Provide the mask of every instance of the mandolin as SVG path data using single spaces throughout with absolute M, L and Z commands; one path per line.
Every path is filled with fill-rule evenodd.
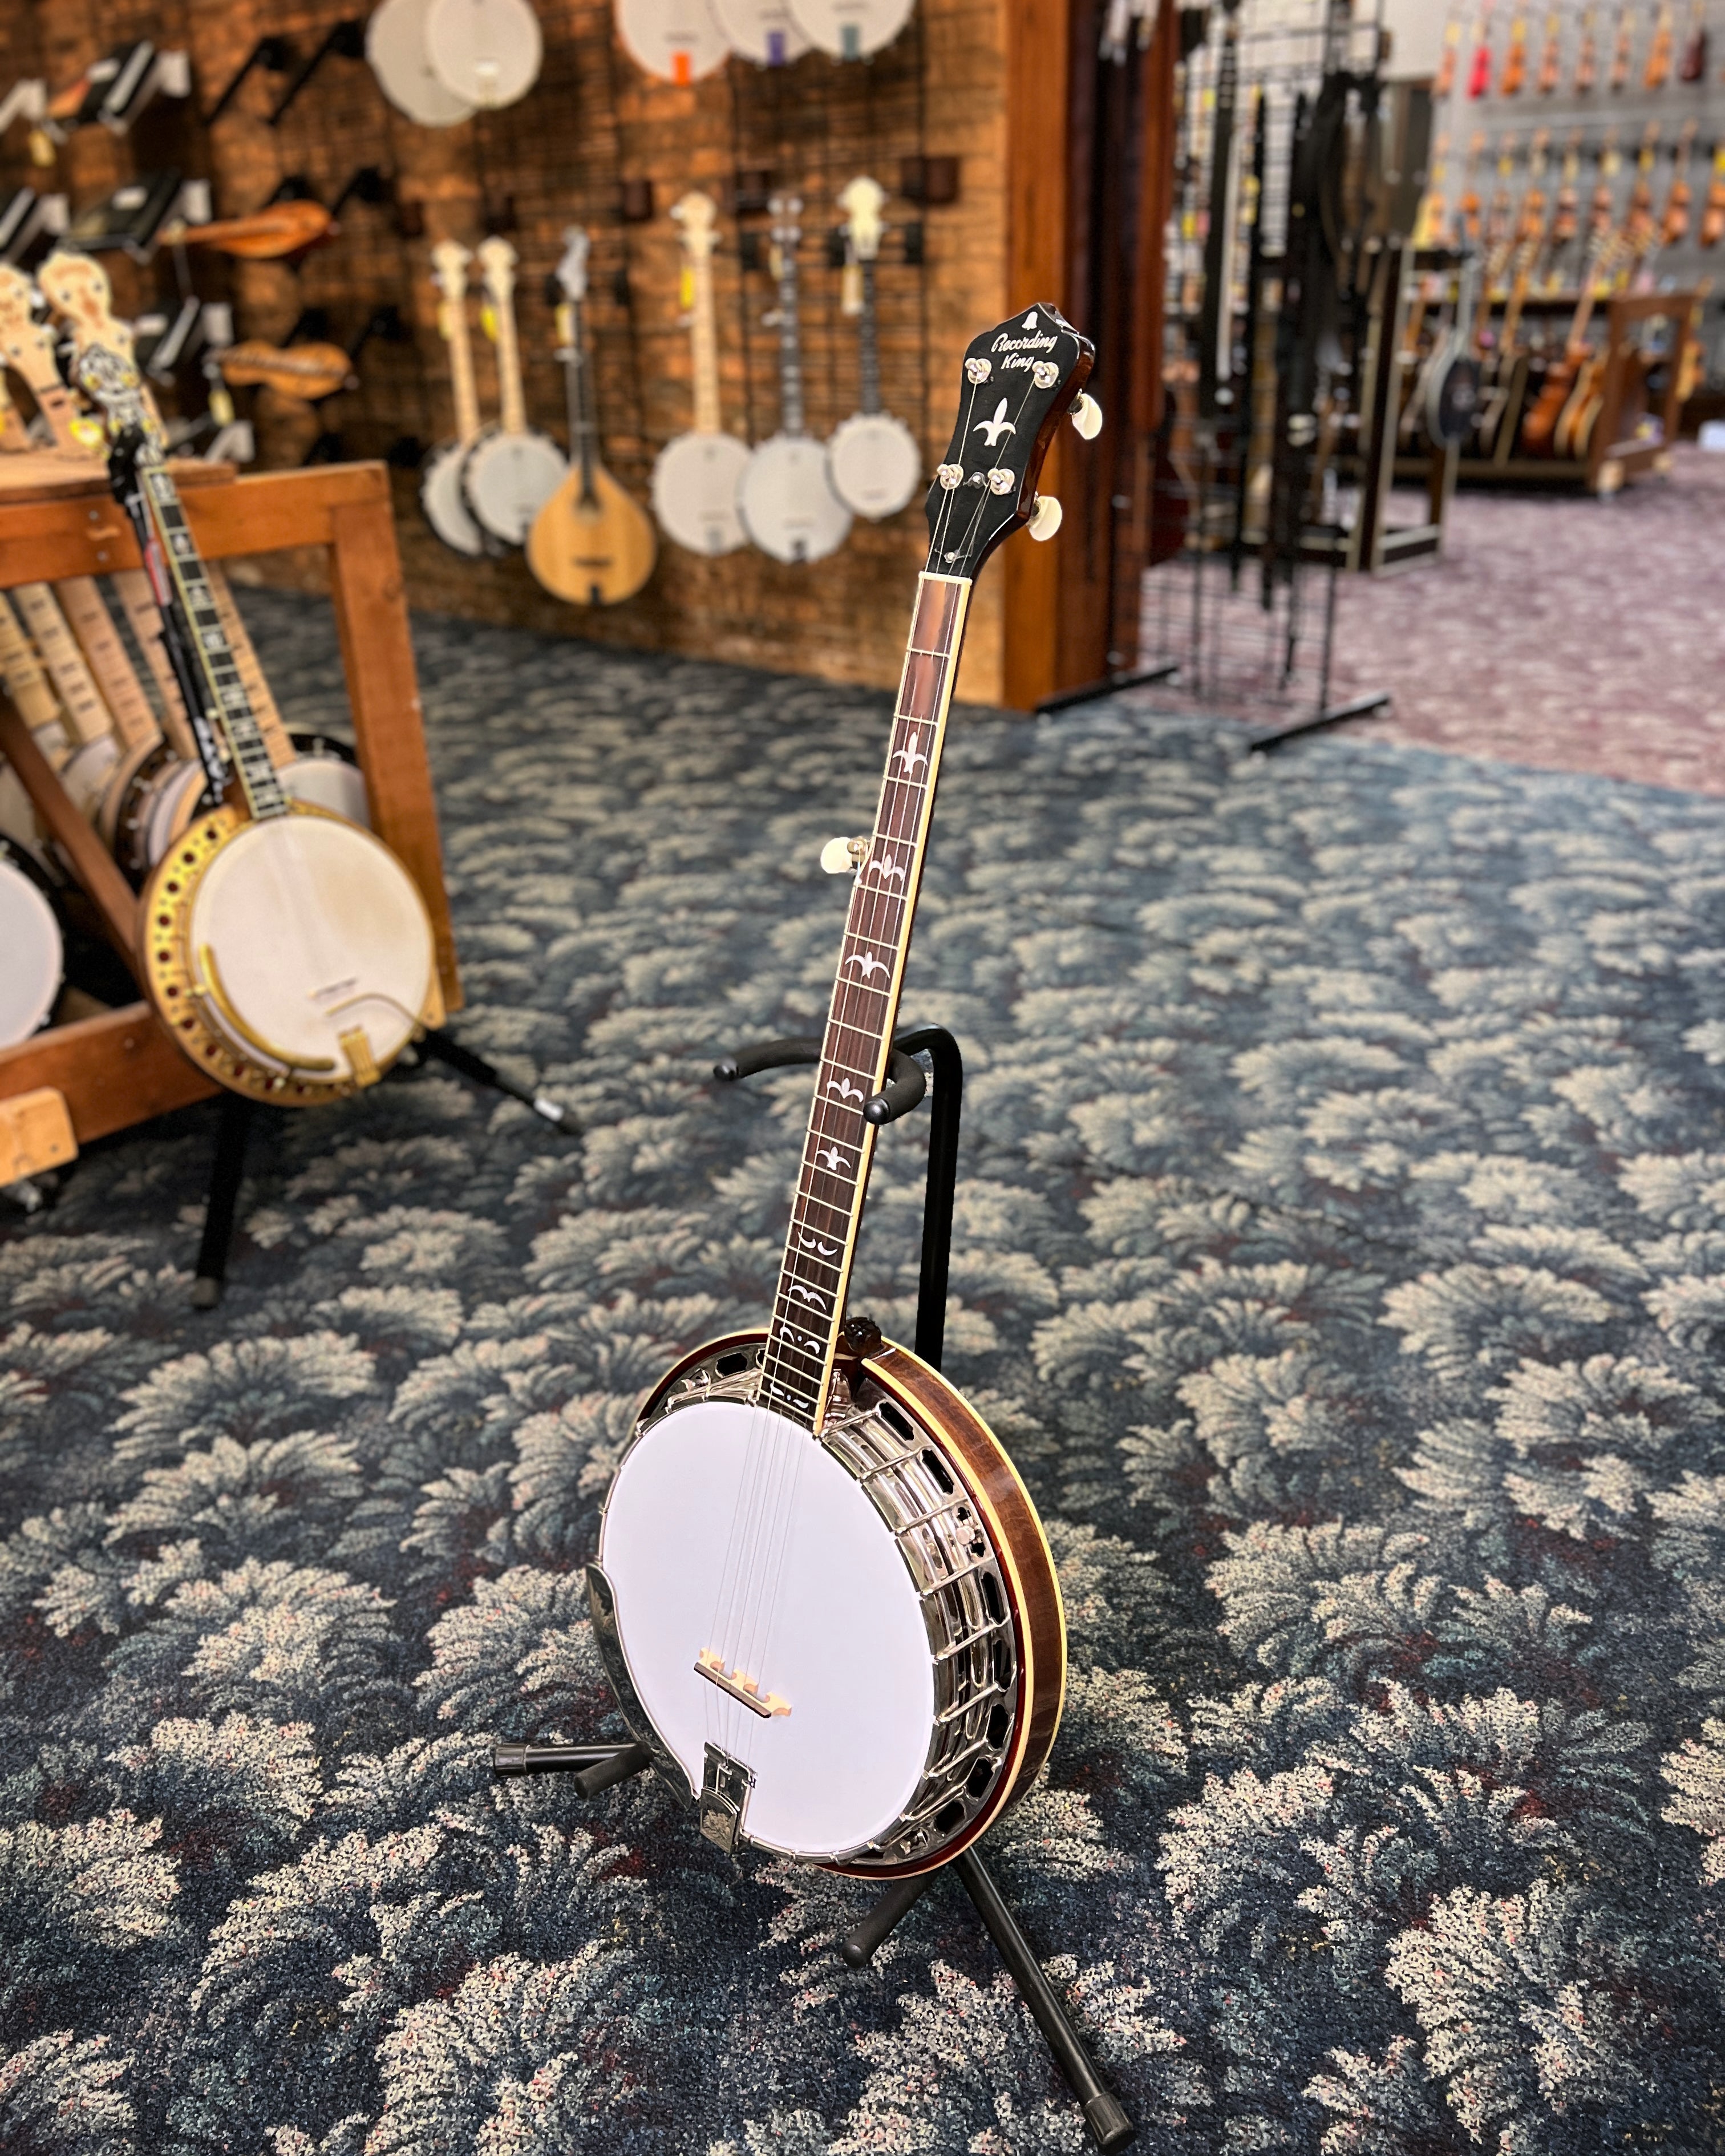
M 273 260 L 296 255 L 334 239 L 341 228 L 330 211 L 314 200 L 295 198 L 270 203 L 246 217 L 176 228 L 167 236 L 178 244 L 211 247 L 233 258 L 250 260 Z
M 465 557 L 476 557 L 493 550 L 494 543 L 470 512 L 462 490 L 462 471 L 470 452 L 480 436 L 481 426 L 466 311 L 466 270 L 472 256 L 454 240 L 444 240 L 432 248 L 433 274 L 440 295 L 437 324 L 449 353 L 454 414 L 455 435 L 433 451 L 421 473 L 420 506 L 434 531 L 444 544 Z
M 564 479 L 536 514 L 526 542 L 526 559 L 532 574 L 547 590 L 573 604 L 613 604 L 629 598 L 647 583 L 657 556 L 652 520 L 601 462 L 591 364 L 585 350 L 583 314 L 589 239 L 584 229 L 572 227 L 564 233 L 565 251 L 555 274 L 564 298 L 558 311 L 559 355 L 565 367 L 572 461 Z
M 63 255 L 48 266 L 63 293 L 88 272 L 84 302 L 72 313 L 78 382 L 105 413 L 110 438 L 110 480 L 137 537 L 212 803 L 220 803 L 232 777 L 242 804 L 203 807 L 149 879 L 140 906 L 139 975 L 164 1025 L 195 1065 L 234 1091 L 283 1106 L 313 1106 L 375 1082 L 422 1027 L 442 1017 L 431 927 L 421 893 L 401 863 L 377 837 L 344 819 L 290 800 L 278 777 L 215 596 L 184 516 L 158 424 L 147 404 L 121 326 L 96 311 L 106 282 L 95 264 Z
M 614 0 L 614 18 L 619 40 L 644 72 L 658 80 L 684 86 L 708 76 L 724 66 L 731 48 L 711 0 Z
M 474 519 L 492 537 L 511 546 L 523 545 L 536 515 L 564 478 L 567 468 L 563 456 L 548 436 L 528 426 L 514 306 L 516 253 L 506 240 L 493 235 L 477 249 L 483 283 L 495 327 L 501 413 L 498 427 L 481 434 L 470 448 L 460 468 L 461 497 Z
M 851 515 L 832 490 L 824 448 L 807 433 L 804 423 L 797 249 L 800 238 L 798 198 L 773 198 L 774 263 L 778 290 L 781 400 L 780 431 L 753 450 L 738 488 L 737 507 L 745 530 L 755 546 L 783 562 L 814 562 L 830 555 L 843 542 L 850 528 Z
M 860 410 L 837 428 L 828 444 L 829 470 L 833 490 L 843 505 L 860 516 L 876 521 L 897 513 L 911 501 L 922 479 L 923 464 L 920 447 L 906 424 L 882 409 L 875 288 L 876 260 L 885 227 L 880 216 L 886 192 L 873 178 L 860 177 L 850 182 L 837 199 L 846 213 L 847 271 L 855 275 L 860 362 Z
M 737 490 L 751 455 L 747 444 L 722 429 L 711 257 L 716 244 L 716 213 L 709 196 L 691 191 L 670 213 L 680 228 L 690 300 L 694 426 L 667 444 L 656 460 L 650 484 L 654 514 L 667 537 L 690 551 L 714 557 L 743 547 L 747 539 L 737 510 Z
M 283 348 L 259 341 L 249 341 L 224 348 L 215 357 L 222 378 L 232 387 L 264 385 L 283 396 L 313 403 L 357 383 L 352 362 L 344 348 L 331 343 L 314 342 Z
M 875 1133 L 864 1106 L 884 1085 L 929 832 L 933 795 L 973 581 L 988 554 L 1017 527 L 1052 527 L 1034 491 L 1055 429 L 1079 401 L 1092 349 L 1053 308 L 1040 305 L 973 339 L 965 357 L 957 424 L 927 500 L 931 543 L 917 593 L 873 830 L 840 846 L 855 866 L 849 908 L 772 1317 L 765 1331 L 728 1336 L 686 1354 L 649 1392 L 603 1502 L 598 1554 L 587 1573 L 594 1634 L 624 1719 L 671 1789 L 698 1806 L 699 1831 L 727 1853 L 743 1843 L 849 1876 L 903 1878 L 935 1868 L 973 1843 L 1029 1784 L 1052 1748 L 1065 1688 L 1064 1623 L 1054 1562 L 1029 1496 L 999 1441 L 946 1379 L 845 1306 Z

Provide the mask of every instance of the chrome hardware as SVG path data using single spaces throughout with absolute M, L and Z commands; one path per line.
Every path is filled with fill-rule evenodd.
M 1028 526 L 1029 536 L 1035 541 L 1045 542 L 1052 538 L 1060 527 L 1063 518 L 1063 509 L 1058 498 L 1051 495 L 1039 495 L 1035 498 Z
M 1103 421 L 1103 415 L 1098 403 L 1086 392 L 1077 398 L 1070 409 L 1070 416 L 1077 432 L 1086 441 L 1093 439 L 1100 434 Z
M 1034 385 L 1039 390 L 1045 390 L 1054 386 L 1059 377 L 1060 368 L 1055 362 L 1049 361 L 1039 361 L 1033 363 L 1031 371 Z
M 992 373 L 991 362 L 985 358 L 969 357 L 965 362 L 965 369 L 968 379 L 973 384 L 980 384 L 988 380 Z
M 952 491 L 962 484 L 964 475 L 963 465 L 941 464 L 937 469 L 937 478 L 943 490 Z
M 699 1805 L 699 1831 L 728 1855 L 733 1854 L 742 1830 L 744 1814 L 755 1778 L 751 1769 L 711 1742 L 706 1747 L 703 1783 Z
M 990 470 L 987 475 L 987 484 L 991 492 L 996 495 L 1004 495 L 1015 490 L 1019 482 L 1018 475 L 1008 469 L 998 467 Z
M 775 1694 L 762 1693 L 757 1681 L 740 1670 L 726 1670 L 722 1654 L 713 1649 L 702 1649 L 694 1666 L 695 1671 L 762 1719 L 790 1715 L 790 1705 Z
M 871 843 L 870 836 L 848 837 L 834 837 L 823 846 L 819 864 L 826 873 L 833 875 L 859 870 L 867 858 Z

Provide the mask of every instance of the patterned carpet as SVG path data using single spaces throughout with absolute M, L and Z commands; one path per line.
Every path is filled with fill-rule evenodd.
M 1389 579 L 1346 578 L 1341 590 L 1337 632 L 1338 697 L 1387 685 L 1394 690 L 1394 711 L 1356 729 L 1377 738 L 1725 794 L 1725 615 L 1717 596 L 1725 536 L 1725 457 L 1677 444 L 1671 478 L 1640 481 L 1604 502 L 1571 495 L 1463 490 L 1451 504 L 1442 564 Z M 1398 495 L 1393 524 L 1424 521 L 1423 502 Z
M 1066 1592 L 1073 1676 L 1050 1774 L 992 1841 L 997 1869 L 1154 2149 L 1404 2156 L 1721 2148 L 1725 1964 L 1725 803 L 1335 738 L 1260 767 L 1237 734 L 1111 706 L 1038 724 L 972 715 L 956 730 L 906 1011 L 954 1026 L 971 1069 L 948 1366 L 1009 1442 L 1044 1511 Z M 422 622 L 420 655 L 470 998 L 458 1029 L 578 1105 L 584 1142 L 429 1069 L 264 1132 L 223 1311 L 186 1306 L 212 1110 L 87 1155 L 57 1205 L 0 1246 L 0 2149 L 36 2156 L 573 2156 L 625 2150 L 706 2156 L 1043 2156 L 1084 2146 L 1077 2114 L 957 1890 L 928 1897 L 869 1972 L 833 1951 L 866 1889 L 715 1851 L 646 1783 L 583 1806 L 564 1783 L 494 1784 L 491 1739 L 608 1726 L 578 1571 L 635 1395 L 677 1348 L 766 1309 L 808 1075 L 718 1090 L 704 1075 L 716 1050 L 816 1018 L 843 911 L 815 852 L 871 807 L 886 705 L 875 695 Z M 923 1116 L 885 1136 L 857 1302 L 908 1332 Z M 309 722 L 339 708 L 331 641 L 300 601 L 248 599 L 290 715 Z

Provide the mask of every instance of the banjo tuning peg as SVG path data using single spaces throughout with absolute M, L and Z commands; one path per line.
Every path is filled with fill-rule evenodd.
M 1086 440 L 1094 439 L 1101 431 L 1103 422 L 1103 416 L 1101 407 L 1086 392 L 1078 397 L 1070 409 L 1070 418 L 1076 430 L 1081 438 Z
M 1063 517 L 1062 506 L 1057 497 L 1051 495 L 1037 495 L 1027 528 L 1031 538 L 1035 541 L 1045 541 L 1052 539 L 1060 528 Z

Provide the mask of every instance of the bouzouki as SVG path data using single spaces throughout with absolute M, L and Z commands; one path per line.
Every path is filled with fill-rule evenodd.
M 852 180 L 837 198 L 846 214 L 847 274 L 855 274 L 860 367 L 860 410 L 836 429 L 827 444 L 832 489 L 841 502 L 856 514 L 875 521 L 897 513 L 911 500 L 923 476 L 921 448 L 906 423 L 882 409 L 875 285 L 876 264 L 884 226 L 880 213 L 886 198 L 885 188 L 870 177 Z
M 514 304 L 516 253 L 507 242 L 493 235 L 477 249 L 482 279 L 495 327 L 500 416 L 499 426 L 475 440 L 461 465 L 461 489 L 465 504 L 478 524 L 495 538 L 513 547 L 523 544 L 537 514 L 566 475 L 566 459 L 549 437 L 528 425 Z
M 584 322 L 588 240 L 585 229 L 572 227 L 564 233 L 565 251 L 555 273 L 564 298 L 558 311 L 559 355 L 565 367 L 571 454 L 569 470 L 534 519 L 526 547 L 528 567 L 542 587 L 572 604 L 619 603 L 638 593 L 650 575 L 657 556 L 652 520 L 601 462 L 592 367 L 587 353 Z
M 1049 1753 L 1061 1712 L 1065 1629 L 1054 1563 L 1029 1496 L 998 1439 L 938 1373 L 845 1309 L 875 1131 L 864 1105 L 884 1085 L 928 836 L 934 789 L 973 583 L 987 555 L 1016 527 L 1041 524 L 1034 490 L 1053 432 L 1082 390 L 1092 350 L 1051 307 L 1039 305 L 973 340 L 966 357 L 957 426 L 927 500 L 931 544 L 919 585 L 873 832 L 840 846 L 855 867 L 849 911 L 770 1326 L 716 1341 L 682 1358 L 649 1392 L 604 1500 L 598 1557 L 587 1574 L 594 1632 L 624 1719 L 670 1787 L 697 1805 L 700 1832 L 728 1853 L 742 1842 L 849 1876 L 901 1878 L 936 1868 L 971 1844 L 1028 1785 Z
M 110 435 L 110 480 L 137 537 L 213 802 L 220 802 L 231 772 L 244 803 L 203 808 L 150 878 L 140 906 L 139 976 L 167 1029 L 196 1066 L 237 1092 L 287 1106 L 327 1101 L 376 1081 L 421 1028 L 442 1017 L 432 931 L 422 895 L 403 866 L 378 839 L 344 819 L 290 801 L 280 784 L 165 459 L 162 442 L 116 324 L 110 335 L 86 309 L 76 316 L 79 384 L 105 412 Z
M 667 444 L 655 463 L 650 499 L 660 526 L 678 546 L 711 557 L 729 553 L 747 542 L 737 508 L 737 490 L 751 455 L 748 445 L 722 429 L 711 258 L 716 244 L 715 207 L 709 197 L 692 191 L 675 203 L 670 213 L 680 229 L 690 304 L 694 427 Z
M 491 550 L 490 538 L 470 513 L 462 490 L 462 470 L 470 450 L 481 435 L 481 424 L 466 311 L 466 269 L 471 259 L 469 251 L 453 240 L 444 240 L 432 248 L 433 272 L 440 295 L 438 322 L 449 355 L 455 429 L 454 437 L 433 451 L 421 473 L 420 506 L 434 532 L 447 547 L 468 557 L 477 557 Z
M 771 205 L 778 290 L 781 404 L 779 431 L 753 450 L 739 486 L 737 505 L 745 529 L 755 546 L 783 562 L 814 562 L 830 554 L 843 542 L 851 523 L 851 515 L 832 490 L 824 447 L 807 433 L 804 422 L 797 248 L 800 239 L 799 198 L 775 196 Z

